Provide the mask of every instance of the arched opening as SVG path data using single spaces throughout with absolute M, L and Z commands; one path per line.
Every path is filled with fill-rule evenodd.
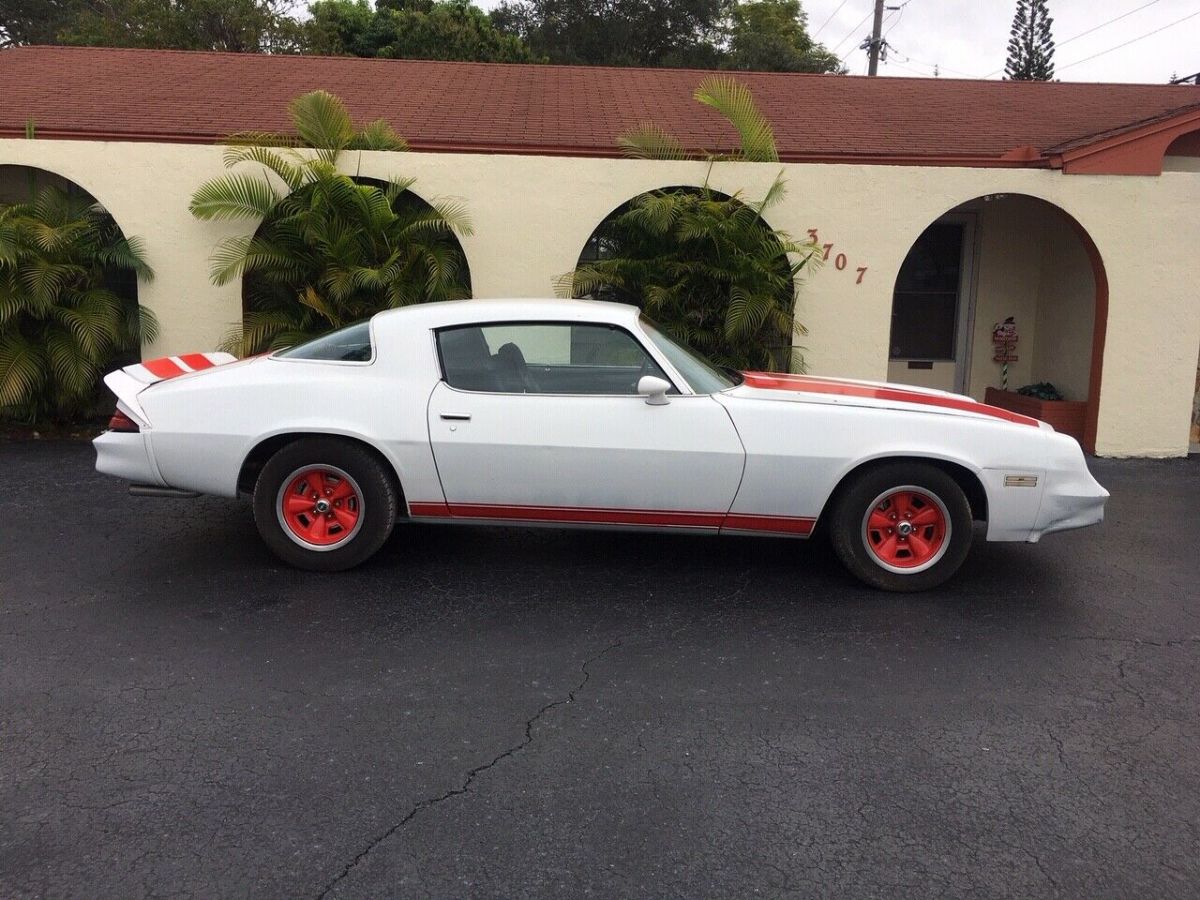
M 984 195 L 952 209 L 931 223 L 916 240 L 903 262 L 894 287 L 889 362 L 890 381 L 954 391 L 1037 415 L 1078 439 L 1089 452 L 1094 452 L 1109 287 L 1100 254 L 1083 227 L 1060 207 L 1039 198 L 1018 194 Z M 995 329 L 1004 325 L 1008 340 L 997 344 Z
M 112 215 L 82 186 L 56 173 L 24 165 L 0 165 L 0 210 L 10 243 L 8 256 L 0 270 L 10 302 L 0 332 L 3 351 L 0 367 L 0 415 L 31 421 L 54 419 L 66 421 L 112 411 L 100 385 L 104 373 L 139 360 L 143 340 L 153 334 L 152 319 L 138 304 L 139 278 L 148 279 L 152 272 L 136 240 L 124 233 Z
M 304 186 L 278 203 L 274 212 L 255 229 L 253 240 L 261 252 L 242 278 L 243 331 L 227 340 L 228 347 L 248 354 L 290 345 L 334 328 L 370 317 L 381 310 L 417 302 L 464 299 L 471 296 L 471 279 L 465 251 L 453 231 L 428 227 L 438 210 L 410 188 L 395 196 L 386 215 L 372 205 L 386 202 L 387 181 L 354 176 L 356 186 L 374 189 L 374 196 L 351 201 L 339 196 L 313 200 L 314 185 Z
M 753 207 L 732 196 L 707 188 L 679 184 L 640 194 L 613 209 L 597 226 L 583 246 L 575 271 L 607 272 L 611 277 L 572 286 L 573 296 L 627 303 L 643 309 L 673 336 L 689 344 L 718 363 L 740 369 L 797 370 L 803 363 L 794 345 L 798 329 L 794 319 L 796 274 L 803 262 L 788 254 L 791 248 Z M 753 340 L 724 338 L 723 329 L 734 285 L 758 302 Z M 716 245 L 731 248 L 730 254 L 713 253 Z
M 1200 129 L 1181 135 L 1173 140 L 1165 152 L 1162 168 L 1164 172 L 1175 171 L 1200 172 Z

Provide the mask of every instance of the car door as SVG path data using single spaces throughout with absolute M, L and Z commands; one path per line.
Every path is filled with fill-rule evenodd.
M 444 329 L 436 334 L 444 377 L 431 394 L 428 413 L 432 448 L 450 517 L 478 519 L 718 529 L 734 498 L 743 469 L 744 450 L 726 410 L 709 396 L 671 392 L 665 405 L 650 405 L 636 390 L 642 375 L 667 376 L 637 339 L 623 328 L 601 323 L 529 323 L 489 323 Z

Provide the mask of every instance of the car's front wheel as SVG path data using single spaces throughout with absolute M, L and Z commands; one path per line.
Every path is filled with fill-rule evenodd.
M 253 498 L 255 521 L 263 540 L 276 555 L 289 564 L 313 571 L 340 571 L 356 566 L 374 554 L 387 539 L 395 520 L 399 501 L 396 488 L 385 466 L 366 448 L 337 438 L 316 437 L 297 440 L 276 452 L 265 464 L 256 481 Z
M 832 513 L 830 532 L 835 551 L 849 572 L 867 584 L 886 591 L 904 592 L 927 590 L 943 583 L 958 570 L 966 558 L 972 539 L 972 516 L 969 502 L 959 484 L 943 470 L 925 463 L 897 462 L 876 466 L 855 477 L 836 499 Z

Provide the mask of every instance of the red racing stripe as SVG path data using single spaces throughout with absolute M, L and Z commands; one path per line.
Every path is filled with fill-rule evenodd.
M 771 373 L 748 372 L 743 374 L 745 384 L 750 387 L 762 389 L 857 397 L 893 402 L 900 402 L 955 410 L 984 415 L 1018 424 L 1038 427 L 1038 420 L 1016 413 L 970 400 L 932 395 L 890 387 L 878 387 L 836 380 Z
M 213 367 L 215 363 L 208 359 L 206 355 L 202 353 L 192 353 L 190 354 L 180 355 L 178 358 L 186 365 L 194 371 L 197 371 Z
M 815 520 L 810 518 L 735 514 L 728 514 L 723 521 L 722 529 L 789 534 L 810 535 L 815 525 Z
M 161 379 L 166 379 L 178 376 L 184 374 L 184 370 L 169 358 L 160 358 L 141 363 L 143 367 L 155 376 Z
M 724 517 L 718 513 L 683 512 L 652 510 L 529 506 L 516 506 L 492 504 L 468 504 L 450 503 L 449 508 L 454 517 L 591 524 L 613 524 L 682 527 L 719 527 Z
M 410 502 L 410 514 L 414 517 L 442 518 L 446 517 L 573 524 L 602 524 L 694 528 L 722 528 L 741 531 L 804 535 L 810 534 L 816 521 L 811 518 L 679 511 L 506 505 L 447 503 L 435 502 Z
M 417 517 L 450 517 L 450 510 L 444 502 L 411 502 L 409 505 L 410 515 Z

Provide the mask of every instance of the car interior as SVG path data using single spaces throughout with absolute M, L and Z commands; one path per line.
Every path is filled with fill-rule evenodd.
M 571 329 L 569 361 L 528 362 L 526 353 L 518 343 L 522 339 L 519 328 L 504 326 L 505 340 L 492 352 L 483 326 L 469 326 L 440 330 L 437 336 L 444 376 L 450 386 L 462 390 L 501 393 L 636 395 L 638 382 L 646 374 L 669 380 L 662 370 L 625 332 L 616 332 L 622 337 L 596 352 L 595 343 L 586 340 L 589 331 L 611 335 L 614 330 L 604 326 L 562 325 L 562 329 Z M 538 345 L 531 339 L 530 345 L 536 350 Z

